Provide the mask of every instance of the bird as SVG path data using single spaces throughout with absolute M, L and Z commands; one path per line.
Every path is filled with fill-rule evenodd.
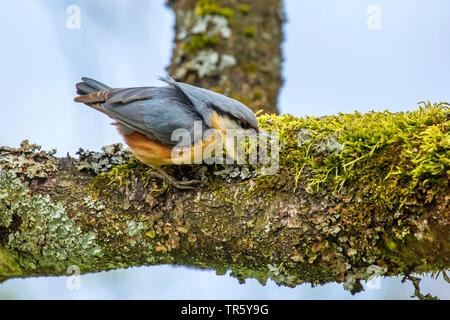
M 179 189 L 191 189 L 200 181 L 178 181 L 163 170 L 160 166 L 179 164 L 192 159 L 176 159 L 173 155 L 174 148 L 181 144 L 177 141 L 172 141 L 172 133 L 178 129 L 187 130 L 193 138 L 189 144 L 181 145 L 182 148 L 186 148 L 191 152 L 180 153 L 191 158 L 209 146 L 226 141 L 227 130 L 254 130 L 256 134 L 260 132 L 257 119 L 253 111 L 239 101 L 218 93 L 186 83 L 176 81 L 169 76 L 158 78 L 166 85 L 160 86 L 155 86 L 120 88 L 112 88 L 100 82 L 90 78 L 82 77 L 80 82 L 76 84 L 77 95 L 74 99 L 75 102 L 82 103 L 103 113 L 114 120 L 119 132 L 135 157 L 153 169 L 149 173 L 154 177 L 159 178 Z M 195 138 L 195 123 L 200 124 L 202 130 L 213 129 L 219 132 L 220 140 L 213 137 L 206 139 L 202 136 Z

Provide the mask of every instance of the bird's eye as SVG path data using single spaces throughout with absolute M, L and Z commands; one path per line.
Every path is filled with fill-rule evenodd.
M 238 120 L 238 123 L 240 127 L 244 129 L 248 129 L 250 128 L 249 124 L 245 121 L 241 120 Z

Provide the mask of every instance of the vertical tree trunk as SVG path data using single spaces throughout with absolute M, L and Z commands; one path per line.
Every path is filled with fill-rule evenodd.
M 175 45 L 169 72 L 174 79 L 210 89 L 227 95 L 240 101 L 250 107 L 255 112 L 262 110 L 268 113 L 278 113 L 277 104 L 277 98 L 279 90 L 282 84 L 281 69 L 282 56 L 280 47 L 282 40 L 282 25 L 284 21 L 284 17 L 281 0 L 252 1 L 248 0 L 169 0 L 168 4 L 174 11 L 176 16 L 175 33 Z

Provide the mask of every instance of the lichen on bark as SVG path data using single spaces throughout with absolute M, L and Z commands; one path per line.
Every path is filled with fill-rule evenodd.
M 278 113 L 277 102 L 278 92 L 282 84 L 281 71 L 282 56 L 280 47 L 282 40 L 282 25 L 285 20 L 281 0 L 271 0 L 269 6 L 265 1 L 233 0 L 176 0 L 167 2 L 174 11 L 176 17 L 174 47 L 171 64 L 168 70 L 174 79 L 192 84 L 225 94 L 247 105 L 255 112 L 262 110 L 269 113 Z
M 0 264 L 0 279 L 11 275 L 34 275 L 41 274 L 42 270 L 53 270 L 53 272 L 64 272 L 69 265 L 82 265 L 91 264 L 101 254 L 101 250 L 95 243 L 96 234 L 93 230 L 85 233 L 68 217 L 62 203 L 53 203 L 48 195 L 30 195 L 27 183 L 23 183 L 14 170 L 8 169 L 4 172 L 3 168 L 0 173 L 0 233 L 2 245 L 2 264 Z M 13 259 L 19 254 L 20 259 Z
M 1 278 L 65 274 L 64 266 L 79 262 L 83 273 L 140 265 L 171 264 L 213 269 L 220 275 L 228 271 L 242 282 L 251 277 L 264 283 L 270 278 L 280 285 L 295 286 L 302 283 L 321 284 L 332 282 L 343 282 L 346 289 L 355 292 L 361 289 L 360 281 L 377 276 L 407 275 L 413 273 L 445 271 L 449 266 L 448 228 L 449 128 L 448 105 L 426 103 L 413 112 L 399 113 L 379 112 L 346 114 L 322 118 L 267 115 L 259 117 L 260 126 L 269 131 L 277 129 L 280 138 L 279 171 L 275 176 L 256 175 L 258 165 L 190 165 L 166 167 L 167 171 L 179 179 L 186 177 L 203 180 L 204 184 L 191 191 L 177 190 L 147 175 L 149 169 L 117 146 L 105 148 L 102 154 L 79 152 L 79 159 L 68 158 L 58 159 L 52 154 L 30 149 L 26 142 L 19 149 L 0 147 L 0 166 L 2 170 L 2 181 L 10 181 L 1 188 L 0 264 Z M 46 248 L 54 249 L 56 241 L 48 219 L 43 225 L 43 231 L 50 236 L 43 243 L 35 230 L 26 247 L 8 242 L 28 228 L 30 219 L 17 203 L 24 203 L 43 211 L 46 217 L 61 216 L 66 218 L 68 237 L 75 235 L 88 239 L 88 248 L 77 247 L 75 251 L 66 250 L 65 255 L 50 250 L 52 260 L 45 260 Z M 28 175 L 28 167 L 35 165 L 43 168 L 41 174 Z M 101 168 L 88 164 L 103 159 Z M 28 261 L 34 261 L 35 268 L 28 267 Z

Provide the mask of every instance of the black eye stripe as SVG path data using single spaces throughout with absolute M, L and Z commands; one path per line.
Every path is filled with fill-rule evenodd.
M 245 129 L 250 129 L 251 127 L 248 123 L 244 121 L 240 121 L 240 125 Z
M 224 115 L 228 117 L 232 120 L 236 121 L 241 127 L 245 129 L 249 129 L 253 128 L 248 122 L 242 119 L 237 117 L 230 113 L 226 112 L 225 112 L 215 105 L 211 103 L 208 105 L 218 113 L 222 115 Z

